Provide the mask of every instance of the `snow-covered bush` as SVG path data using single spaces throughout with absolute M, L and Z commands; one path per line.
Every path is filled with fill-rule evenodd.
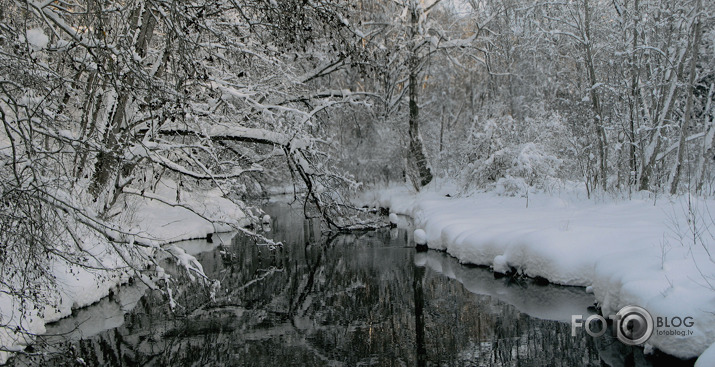
M 463 157 L 468 160 L 467 165 L 468 169 L 462 174 L 466 186 L 473 188 L 495 188 L 500 192 L 507 195 L 513 195 L 530 187 L 540 190 L 548 190 L 556 183 L 573 177 L 577 167 L 572 158 L 573 154 L 570 141 L 571 135 L 562 117 L 555 113 L 548 112 L 541 106 L 536 106 L 528 110 L 533 114 L 518 121 L 509 115 L 488 119 L 482 123 L 476 117 L 468 142 L 462 150 Z
M 505 176 L 511 165 L 513 154 L 511 150 L 504 148 L 493 153 L 485 159 L 474 169 L 473 174 L 475 178 L 475 182 L 480 184 L 497 182 L 496 181 Z
M 509 175 L 522 178 L 527 185 L 542 189 L 549 180 L 556 177 L 563 161 L 547 151 L 543 145 L 536 143 L 530 142 L 523 145 L 520 151 L 512 160 L 512 166 L 508 171 Z
M 500 195 L 511 196 L 515 196 L 524 194 L 527 190 L 528 186 L 524 179 L 520 177 L 514 177 L 510 175 L 506 175 L 506 176 L 499 179 L 496 184 L 495 192 Z
M 483 172 L 493 175 L 499 172 L 498 176 L 487 176 L 492 180 L 496 177 L 495 191 L 500 195 L 514 196 L 522 194 L 531 187 L 542 190 L 548 189 L 553 181 L 557 181 L 558 168 L 562 165 L 562 160 L 552 155 L 548 154 L 540 144 L 530 142 L 523 145 L 516 154 L 513 150 L 501 149 L 497 158 L 500 163 L 499 170 L 493 168 L 497 166 L 489 161 L 493 161 L 492 157 L 485 162 Z M 508 160 L 508 165 L 503 163 Z

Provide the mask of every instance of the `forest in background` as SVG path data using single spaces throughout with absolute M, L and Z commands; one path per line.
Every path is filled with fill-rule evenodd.
M 585 1 L 557 2 L 523 1 L 470 1 L 456 8 L 447 6 L 418 10 L 417 31 L 410 33 L 409 8 L 379 6 L 379 11 L 370 10 L 359 23 L 372 38 L 372 57 L 376 70 L 340 85 L 376 91 L 385 103 L 365 111 L 365 118 L 354 117 L 354 125 L 340 124 L 342 146 L 350 146 L 342 156 L 352 171 L 364 180 L 399 180 L 405 158 L 410 157 L 409 128 L 410 73 L 416 73 L 418 116 L 426 153 L 436 175 L 459 180 L 466 189 L 490 189 L 498 185 L 503 192 L 518 194 L 530 189 L 549 191 L 563 187 L 564 181 L 579 182 L 587 191 L 626 192 L 645 190 L 675 194 L 685 192 L 712 195 L 713 189 L 713 73 L 715 58 L 712 4 L 696 1 Z M 352 127 L 352 139 L 344 136 L 346 127 Z M 392 148 L 390 152 L 375 151 L 374 146 Z M 410 56 L 418 59 L 413 70 Z M 375 14 L 386 16 L 381 20 L 374 20 Z M 399 13 L 403 22 L 393 21 Z M 382 169 L 385 177 L 376 175 Z
M 333 187 L 338 181 L 352 184 L 409 180 L 418 189 L 436 176 L 459 180 L 470 189 L 549 190 L 567 181 L 581 182 L 588 191 L 621 191 L 688 192 L 709 195 L 713 193 L 713 91 L 715 54 L 712 3 L 697 1 L 591 0 L 556 2 L 530 1 L 376 1 L 259 1 L 177 2 L 143 1 L 117 2 L 8 2 L 2 13 L 2 97 L 4 198 L 8 199 L 31 181 L 40 186 L 79 187 L 101 217 L 123 194 L 144 190 L 166 174 L 188 186 L 224 186 L 229 193 L 255 193 L 292 175 L 297 181 L 322 181 L 318 186 Z

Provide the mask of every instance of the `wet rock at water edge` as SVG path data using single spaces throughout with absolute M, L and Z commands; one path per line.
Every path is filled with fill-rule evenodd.
M 550 282 L 547 278 L 540 276 L 535 276 L 533 280 L 534 284 L 544 286 L 550 284 Z

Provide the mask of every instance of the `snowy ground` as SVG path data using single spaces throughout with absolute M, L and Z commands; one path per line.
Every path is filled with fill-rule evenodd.
M 206 191 L 189 192 L 184 189 L 177 198 L 176 183 L 170 180 L 164 180 L 157 185 L 155 192 L 149 193 L 145 191 L 144 195 L 155 200 L 136 196 L 128 198 L 126 207 L 133 208 L 133 211 L 123 211 L 121 220 L 124 224 L 125 229 L 150 239 L 154 239 L 160 244 L 198 238 L 205 238 L 208 233 L 231 231 L 235 225 L 242 226 L 249 224 L 248 218 L 242 209 L 222 195 L 219 189 L 213 189 Z M 167 203 L 176 203 L 177 199 L 183 206 L 167 205 Z
M 655 318 L 691 317 L 695 324 L 690 327 L 660 327 L 662 331 L 683 332 L 687 335 L 658 335 L 659 327 L 646 344 L 675 356 L 688 359 L 700 355 L 715 342 L 715 257 L 715 200 L 692 199 L 690 205 L 687 197 L 656 197 L 649 193 L 639 193 L 630 199 L 599 198 L 590 200 L 577 193 L 530 194 L 528 198 L 500 196 L 490 193 L 478 193 L 454 199 L 458 190 L 447 184 L 435 184 L 416 194 L 403 187 L 393 187 L 364 194 L 362 204 L 387 207 L 393 212 L 413 216 L 417 229 L 425 229 L 429 248 L 444 250 L 464 263 L 492 266 L 495 271 L 505 272 L 514 269 L 533 277 L 541 276 L 557 284 L 591 287 L 604 315 L 614 314 L 625 305 L 643 306 Z
M 127 282 L 132 273 L 106 241 L 97 237 L 86 237 L 83 248 L 107 269 L 117 269 L 109 271 L 88 269 L 58 261 L 54 263 L 52 271 L 58 287 L 54 295 L 48 295 L 47 305 L 29 305 L 24 308 L 32 311 L 22 314 L 19 300 L 11 297 L 0 289 L 0 344 L 0 350 L 20 351 L 33 342 L 32 334 L 43 334 L 46 330 L 45 324 L 67 317 L 74 310 L 98 302 L 119 285 Z M 178 198 L 180 203 L 192 209 L 177 206 L 176 183 L 165 179 L 154 192 L 144 194 L 153 198 L 129 197 L 126 207 L 132 211 L 124 211 L 115 219 L 125 229 L 134 233 L 145 242 L 158 246 L 177 241 L 195 238 L 205 238 L 207 234 L 232 230 L 233 226 L 243 226 L 248 224 L 248 217 L 241 208 L 226 198 L 217 190 L 197 192 L 182 191 Z M 192 249 L 180 250 L 172 246 L 170 250 L 184 261 L 191 261 Z M 0 352 L 0 364 L 4 364 L 12 354 L 7 352 Z M 24 333 L 12 332 L 17 327 L 24 329 Z M 215 235 L 216 241 L 226 239 Z M 54 303 L 58 306 L 49 306 Z

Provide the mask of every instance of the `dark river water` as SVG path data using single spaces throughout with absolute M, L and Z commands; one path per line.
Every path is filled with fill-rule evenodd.
M 611 337 L 592 338 L 580 330 L 575 338 L 571 336 L 571 314 L 589 315 L 594 298 L 582 288 L 538 285 L 529 280 L 496 279 L 488 269 L 462 265 L 442 252 L 415 253 L 408 222 L 397 228 L 356 234 L 322 235 L 318 220 L 304 220 L 302 208 L 275 203 L 264 208 L 274 219 L 267 236 L 285 245 L 274 249 L 248 237 L 217 238 L 212 245 L 203 241 L 187 241 L 181 245 L 200 260 L 207 275 L 220 281 L 220 287 L 200 285 L 174 275 L 172 287 L 173 312 L 166 292 L 148 291 L 141 283 L 124 287 L 116 294 L 61 321 L 48 326 L 47 334 L 28 356 L 15 358 L 14 365 L 101 366 L 412 366 L 633 366 L 674 365 L 667 357 L 644 356 L 641 348 L 626 347 Z

